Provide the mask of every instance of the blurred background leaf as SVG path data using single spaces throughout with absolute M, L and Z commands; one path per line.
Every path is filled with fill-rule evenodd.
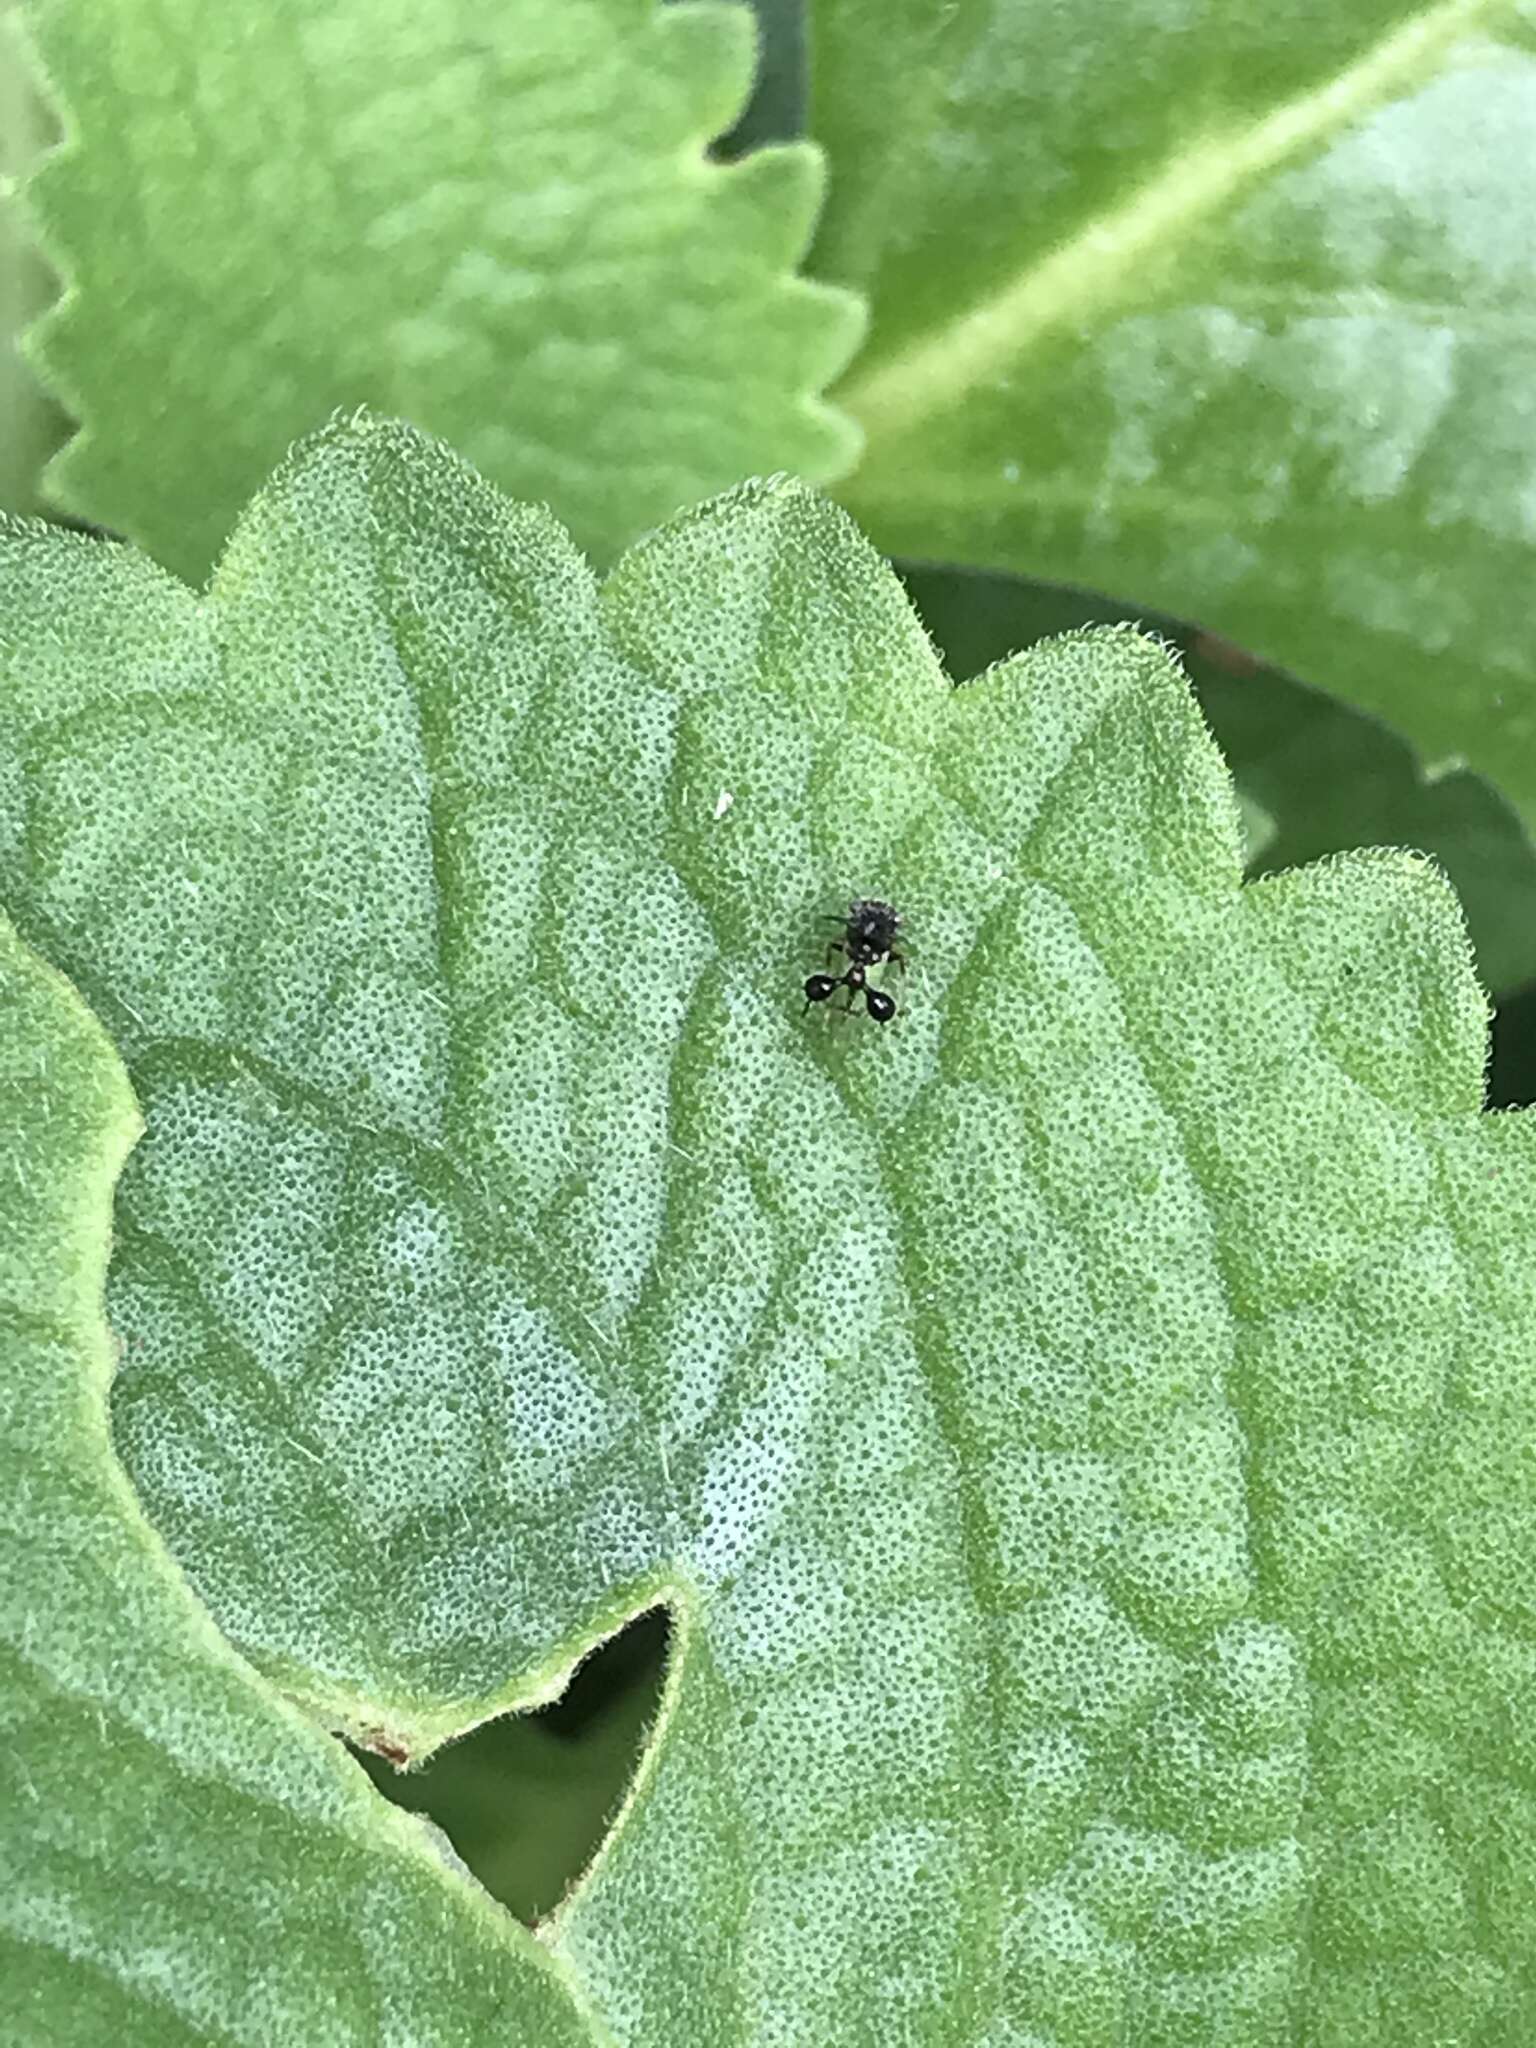
M 298 0 L 229 15 L 198 0 L 121 0 L 106 12 L 39 0 L 27 16 L 67 137 L 28 184 L 28 207 L 67 292 L 31 336 L 32 356 L 82 427 L 48 471 L 49 493 L 76 516 L 122 531 L 190 581 L 202 580 L 245 500 L 291 442 L 335 409 L 372 403 L 441 436 L 518 498 L 550 501 L 589 553 L 604 559 L 669 512 L 749 473 L 786 469 L 825 479 L 855 458 L 856 430 L 816 395 L 849 359 L 863 324 L 854 296 L 792 275 L 812 228 L 823 180 L 820 153 L 804 141 L 722 165 L 705 154 L 745 105 L 755 65 L 751 15 L 736 6 L 643 7 L 626 0 L 516 0 L 489 16 L 466 0 L 423 10 L 341 0 L 318 13 Z
M 716 154 L 733 159 L 765 144 L 799 139 L 804 135 L 807 98 L 807 29 L 804 0 L 749 0 L 758 35 L 758 64 L 750 96 L 734 127 L 716 144 Z M 668 0 L 668 4 L 697 4 L 697 0 Z
M 1527 602 L 1536 552 L 1536 406 L 1532 400 L 1536 192 L 1536 33 L 1528 8 L 1458 0 L 1423 9 L 1388 0 L 1323 11 L 1307 0 L 1216 11 L 1190 0 L 1089 0 L 1068 10 L 996 0 L 845 0 L 813 10 L 811 129 L 836 168 L 812 267 L 872 297 L 871 336 L 838 394 L 868 430 L 867 457 L 840 494 L 886 550 L 1086 586 L 1193 620 L 1396 724 L 1427 762 L 1463 755 L 1536 816 L 1536 705 Z
M 37 92 L 30 71 L 22 61 L 14 11 L 8 0 L 0 0 L 0 507 L 29 515 L 45 511 L 40 489 L 42 468 L 67 437 L 69 421 L 22 358 L 19 337 L 55 297 L 57 285 L 30 237 L 13 195 L 20 181 L 55 135 L 55 127 Z

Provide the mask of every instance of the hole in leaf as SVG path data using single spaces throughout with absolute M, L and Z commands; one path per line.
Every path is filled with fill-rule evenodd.
M 519 1919 L 531 1924 L 550 1912 L 590 1863 L 633 1778 L 647 1730 L 659 1703 L 671 1631 L 665 1609 L 644 1613 L 582 1661 L 562 1697 L 534 1713 L 501 1715 L 443 1751 L 419 1771 L 403 1775 L 378 1756 L 355 1752 L 377 1789 L 393 1803 L 436 1822 L 480 1883 Z

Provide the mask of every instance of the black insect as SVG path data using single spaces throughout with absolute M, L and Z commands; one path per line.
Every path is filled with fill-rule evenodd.
M 827 958 L 841 951 L 848 963 L 844 972 L 836 977 L 824 972 L 812 975 L 804 982 L 806 1012 L 815 1003 L 827 1002 L 840 987 L 849 991 L 843 1010 L 851 1013 L 856 997 L 862 994 L 867 1014 L 878 1023 L 890 1022 L 898 1009 L 894 997 L 883 989 L 868 985 L 868 970 L 884 961 L 904 972 L 905 961 L 894 945 L 902 919 L 891 905 L 875 898 L 852 901 L 845 918 L 827 918 L 822 921 L 843 926 L 843 936 L 828 945 Z

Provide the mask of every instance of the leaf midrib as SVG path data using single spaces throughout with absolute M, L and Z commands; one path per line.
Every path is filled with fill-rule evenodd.
M 1259 178 L 1320 145 L 1430 71 L 1446 47 L 1494 10 L 1494 0 L 1441 0 L 1387 35 L 1325 84 L 1281 103 L 1261 119 L 1180 149 L 1116 208 L 1096 214 L 1069 240 L 1020 268 L 988 296 L 970 304 L 880 365 L 848 381 L 836 395 L 876 442 L 913 430 L 1013 363 L 1044 335 L 1067 324 L 1089 326 L 1116 304 L 1136 296 L 1147 261 L 1179 245 L 1202 222 L 1219 212 Z

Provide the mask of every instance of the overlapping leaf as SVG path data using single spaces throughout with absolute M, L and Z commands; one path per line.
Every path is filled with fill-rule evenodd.
M 407 431 L 358 420 L 301 449 L 250 512 L 205 603 L 121 550 L 24 529 L 4 549 L 4 887 L 27 934 L 72 975 L 122 1043 L 148 1128 L 120 1183 L 107 1307 L 126 1348 L 114 1424 L 142 1497 L 216 1618 L 260 1669 L 327 1719 L 409 1753 L 553 1683 L 582 1644 L 640 1604 L 671 1603 L 675 1645 L 660 1722 L 613 1838 L 548 1932 L 552 1951 L 617 2041 L 1052 2043 L 1523 2041 L 1536 2017 L 1536 1801 L 1533 1146 L 1526 1118 L 1479 1116 L 1484 1015 L 1449 892 L 1411 855 L 1355 857 L 1244 887 L 1230 784 L 1162 649 L 1128 631 L 1069 635 L 951 692 L 899 587 L 836 513 L 787 484 L 748 488 L 653 535 L 599 589 L 553 520 L 515 507 Z M 911 962 L 892 1027 L 800 1014 L 821 914 L 870 889 L 904 910 Z M 460 1936 L 401 1925 L 398 1967 L 459 1968 Z M 213 2026 L 171 1962 L 163 1993 L 191 2032 Z M 152 1673 L 175 1715 L 181 1674 Z M 345 2014 L 330 2038 L 376 2039 Z
M 382 1803 L 340 1748 L 272 1696 L 196 1607 L 109 1449 L 106 1400 L 114 1353 L 101 1310 L 113 1180 L 139 1123 L 121 1066 L 76 997 L 3 927 L 0 931 L 0 1127 L 5 1133 L 0 1249 L 0 1857 L 0 2030 L 13 2047 L 272 2042 L 411 2042 L 458 2048 L 492 2039 L 569 2048 L 602 2040 L 569 1973 L 451 1870 L 423 1830 Z
M 39 0 L 28 16 L 66 131 L 29 195 L 45 248 L 69 289 L 37 334 L 36 360 L 83 428 L 48 473 L 51 491 L 72 512 L 128 533 L 189 578 L 203 577 L 245 501 L 291 441 L 339 406 L 384 405 L 447 437 L 508 489 L 554 503 L 587 547 L 606 555 L 680 505 L 751 472 L 788 467 L 819 477 L 847 466 L 854 430 L 815 396 L 848 359 L 861 319 L 851 297 L 791 277 L 820 198 L 821 162 L 808 143 L 764 151 L 736 167 L 710 164 L 703 151 L 747 97 L 754 48 L 744 9 L 638 0 L 523 0 L 488 11 L 465 0 L 425 7 L 342 0 L 224 11 L 195 0 L 125 0 L 105 11 Z
M 871 341 L 840 394 L 868 430 L 868 456 L 845 499 L 888 550 L 1079 583 L 1204 623 L 1298 674 L 1393 720 L 1430 761 L 1464 755 L 1536 817 L 1536 676 L 1522 603 L 1536 564 L 1536 415 L 1529 398 L 1536 287 L 1529 222 L 1536 217 L 1536 54 L 1528 9 L 1507 0 L 1449 0 L 1421 10 L 1387 0 L 1326 10 L 1288 0 L 1256 10 L 1142 3 L 1056 8 L 977 0 L 949 7 L 849 3 L 817 8 L 813 127 L 837 169 L 817 267 L 873 294 Z

